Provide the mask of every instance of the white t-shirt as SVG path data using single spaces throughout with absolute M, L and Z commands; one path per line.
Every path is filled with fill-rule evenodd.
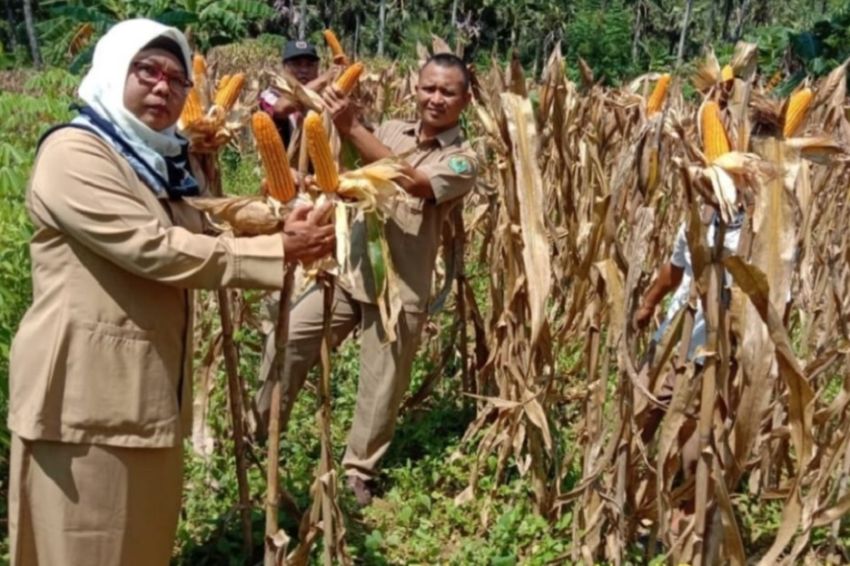
M 691 252 L 688 247 L 686 232 L 686 224 L 683 223 L 678 230 L 669 263 L 684 270 L 682 281 L 672 297 L 664 320 L 652 338 L 659 343 L 676 315 L 687 303 L 690 291 L 691 282 L 694 276 Z M 697 348 L 704 345 L 706 341 L 706 330 L 705 319 L 701 303 L 697 302 L 693 330 L 687 359 L 692 360 Z M 743 221 L 743 214 L 739 214 L 726 228 L 724 236 L 724 248 L 731 253 L 737 253 Z M 706 241 L 709 245 L 713 244 L 717 221 L 713 220 L 708 227 Z M 729 274 L 724 272 L 725 285 L 728 287 L 731 283 Z

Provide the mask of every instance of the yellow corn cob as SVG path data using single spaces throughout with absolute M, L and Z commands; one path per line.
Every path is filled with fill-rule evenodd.
M 334 32 L 330 29 L 325 29 L 323 33 L 325 40 L 332 52 L 334 64 L 348 65 L 348 59 L 339 41 Z
M 227 85 L 231 78 L 231 75 L 226 74 L 219 78 L 216 84 L 216 92 L 220 91 Z
M 665 73 L 660 76 L 647 102 L 647 115 L 651 115 L 659 111 L 662 107 L 664 103 L 671 78 L 670 75 Z
M 783 76 L 781 71 L 777 71 L 770 79 L 765 88 L 769 92 L 773 90 L 773 89 L 777 87 L 782 80 Z
M 734 78 L 734 71 L 731 65 L 726 64 L 721 71 L 721 80 L 725 82 Z
M 304 121 L 304 130 L 306 138 L 308 152 L 312 162 L 315 174 L 316 182 L 324 192 L 335 192 L 339 184 L 339 180 L 337 168 L 332 156 L 328 135 L 325 129 L 320 114 L 310 111 Z
M 720 156 L 730 151 L 730 144 L 724 127 L 721 121 L 719 108 L 716 102 L 710 101 L 704 105 L 700 119 L 703 145 L 704 151 L 707 159 L 710 163 Z
M 239 96 L 245 81 L 245 77 L 244 73 L 237 73 L 230 78 L 225 85 L 217 91 L 214 103 L 219 106 L 228 111 L 232 108 Z
M 189 126 L 201 118 L 204 114 L 200 97 L 197 88 L 192 88 L 188 94 L 181 113 L 180 120 L 181 123 L 184 128 Z
M 282 202 L 287 202 L 296 196 L 296 191 L 293 177 L 287 158 L 286 148 L 276 128 L 272 119 L 266 112 L 258 111 L 252 115 L 252 131 L 255 139 L 258 152 L 261 158 L 266 175 L 266 185 L 269 195 Z
M 791 95 L 788 104 L 785 115 L 783 134 L 785 138 L 793 137 L 803 122 L 813 98 L 813 91 L 809 88 L 804 88 Z
M 199 53 L 195 53 L 193 57 L 193 77 L 196 82 L 201 79 L 205 77 L 207 68 L 205 58 Z
M 76 32 L 69 43 L 68 53 L 73 56 L 79 53 L 88 43 L 94 31 L 94 27 L 89 21 L 81 25 Z
M 335 82 L 335 87 L 344 93 L 349 94 L 354 88 L 356 86 L 360 76 L 364 69 L 364 65 L 360 62 L 356 62 L 348 67 L 337 79 Z

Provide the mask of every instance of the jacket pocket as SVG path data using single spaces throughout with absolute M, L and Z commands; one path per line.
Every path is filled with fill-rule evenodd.
M 63 412 L 63 424 L 78 429 L 93 429 L 108 433 L 146 436 L 161 428 L 176 424 L 178 417 L 177 394 L 176 390 L 180 369 L 180 356 L 161 351 L 153 340 L 152 332 L 138 328 L 118 326 L 100 322 L 78 321 L 70 323 L 65 341 L 66 353 L 63 360 L 56 361 L 65 368 L 57 368 L 57 373 L 64 373 Z M 179 352 L 179 343 L 174 349 Z

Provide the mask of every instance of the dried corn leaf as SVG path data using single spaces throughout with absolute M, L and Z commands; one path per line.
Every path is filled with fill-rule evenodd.
M 712 165 L 705 170 L 710 179 L 717 205 L 725 222 L 731 222 L 737 212 L 738 194 L 734 179 L 721 167 Z
M 801 157 L 820 164 L 829 164 L 836 160 L 845 158 L 847 153 L 844 147 L 832 139 L 823 137 L 808 137 L 806 138 L 793 138 L 786 140 L 786 144 L 793 149 L 799 151 Z
M 721 69 L 719 63 L 713 50 L 710 48 L 704 60 L 697 68 L 696 74 L 693 78 L 693 83 L 697 90 L 704 92 L 709 90 L 714 87 L 720 82 L 721 74 Z
M 770 303 L 770 293 L 768 281 L 763 272 L 751 265 L 746 264 L 740 257 L 732 256 L 725 259 L 723 263 L 732 275 L 735 281 L 749 297 L 762 319 L 767 325 L 771 338 L 776 347 L 777 359 L 781 373 L 789 389 L 788 409 L 793 441 L 798 459 L 798 469 L 801 474 L 811 457 L 813 441 L 811 434 L 812 425 L 814 392 L 806 379 L 792 350 L 788 336 L 780 317 Z
M 512 153 L 516 169 L 517 193 L 523 245 L 522 252 L 526 275 L 531 315 L 531 343 L 535 343 L 539 338 L 546 320 L 545 310 L 551 284 L 551 266 L 549 252 L 549 241 L 543 220 L 545 214 L 543 182 L 536 157 L 537 151 L 537 135 L 532 107 L 530 101 L 512 93 L 503 93 L 501 99 L 505 114 L 505 119 L 510 133 Z
M 730 64 L 734 71 L 735 76 L 740 78 L 747 82 L 751 80 L 755 74 L 758 61 L 758 47 L 756 44 L 740 41 L 736 44 Z
M 434 34 L 432 34 L 432 54 L 445 53 L 453 53 L 453 51 L 446 41 Z
M 365 212 L 378 211 L 386 213 L 393 207 L 398 199 L 410 198 L 408 194 L 397 184 L 396 180 L 404 177 L 404 165 L 399 159 L 384 159 L 372 163 L 355 170 L 341 173 L 337 193 Z

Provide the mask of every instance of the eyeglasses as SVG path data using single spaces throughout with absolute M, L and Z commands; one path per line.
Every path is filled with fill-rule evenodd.
M 159 66 L 144 62 L 133 62 L 132 67 L 133 71 L 140 81 L 149 86 L 154 86 L 165 79 L 171 91 L 180 95 L 184 95 L 195 85 L 192 81 L 180 75 L 173 75 L 165 71 Z

